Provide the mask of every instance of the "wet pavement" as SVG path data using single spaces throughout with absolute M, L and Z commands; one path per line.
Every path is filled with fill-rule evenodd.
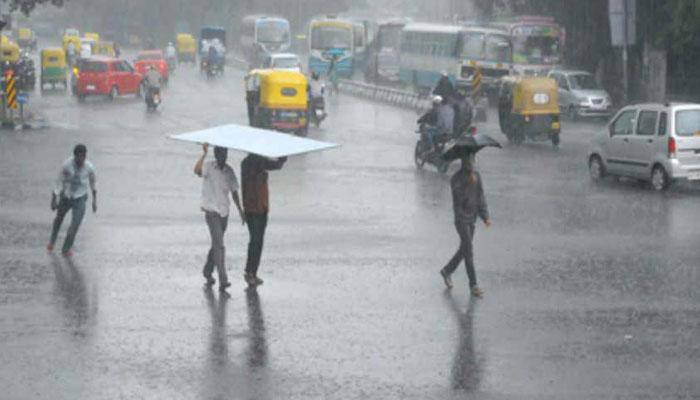
M 457 248 L 448 178 L 429 167 L 418 172 L 413 163 L 415 113 L 346 97 L 330 99 L 328 120 L 308 136 L 341 144 L 338 150 L 292 158 L 282 171 L 271 173 L 272 208 L 260 274 L 266 283 L 256 291 L 246 291 L 242 276 L 248 232 L 233 219 L 226 237 L 228 269 L 234 282 L 229 297 L 203 289 L 201 273 L 209 242 L 203 215 L 198 209 L 201 182 L 191 173 L 200 148 L 166 139 L 166 135 L 224 123 L 246 121 L 240 71 L 229 70 L 223 81 L 205 82 L 192 69 L 182 68 L 174 76 L 159 113 L 147 114 L 143 102 L 127 97 L 114 102 L 90 98 L 84 105 L 61 93 L 32 99 L 52 125 L 44 130 L 0 132 L 0 398 L 7 399 L 556 399 L 700 399 L 700 228 L 700 189 L 682 186 L 660 196 L 634 181 L 607 182 L 597 187 L 589 181 L 585 162 L 586 144 L 600 125 L 593 123 L 567 124 L 558 153 L 545 143 L 485 150 L 477 157 L 495 225 L 489 230 L 479 224 L 475 241 L 478 278 L 487 296 L 478 302 L 469 298 L 463 266 L 455 275 L 456 288 L 447 293 L 437 272 Z M 50 226 L 49 196 L 57 169 L 77 142 L 85 143 L 98 172 L 99 211 L 85 216 L 71 260 L 45 253 Z M 242 154 L 231 153 L 228 159 L 238 174 Z M 480 129 L 503 139 L 492 120 Z

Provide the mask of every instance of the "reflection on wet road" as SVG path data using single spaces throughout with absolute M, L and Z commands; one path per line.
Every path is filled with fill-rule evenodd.
M 124 97 L 112 103 L 95 97 L 80 105 L 68 95 L 35 96 L 33 100 L 52 125 L 48 130 L 0 133 L 0 388 L 8 399 L 144 398 L 149 399 L 430 399 L 695 398 L 699 396 L 698 363 L 700 356 L 699 189 L 683 186 L 661 196 L 632 181 L 590 184 L 585 165 L 586 144 L 600 125 L 584 122 L 564 125 L 561 148 L 556 153 L 545 143 L 483 150 L 477 157 L 495 226 L 479 229 L 475 241 L 475 263 L 486 297 L 478 302 L 468 297 L 463 267 L 454 276 L 456 288 L 447 294 L 437 272 L 456 246 L 448 178 L 430 168 L 417 172 L 412 162 L 416 114 L 340 95 L 328 101 L 329 118 L 308 136 L 341 144 L 338 150 L 292 158 L 270 181 L 272 208 L 260 274 L 266 285 L 247 292 L 242 277 L 248 235 L 244 227 L 231 225 L 226 240 L 229 274 L 234 283 L 228 297 L 202 290 L 201 269 L 210 240 L 199 209 L 200 181 L 191 172 L 201 149 L 166 139 L 167 135 L 224 123 L 246 122 L 241 71 L 228 71 L 224 80 L 207 83 L 189 66 L 174 74 L 158 113 L 148 114 L 141 100 Z M 51 221 L 48 198 L 57 169 L 76 142 L 84 142 L 97 169 L 100 210 L 87 216 L 78 235 L 74 260 L 50 256 L 44 252 Z M 503 140 L 493 116 L 479 129 Z M 230 153 L 229 162 L 239 174 L 242 154 Z

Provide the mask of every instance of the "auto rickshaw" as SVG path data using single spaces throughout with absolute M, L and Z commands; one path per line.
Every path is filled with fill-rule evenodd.
M 0 61 L 1 63 L 9 62 L 14 65 L 20 58 L 20 49 L 18 45 L 10 40 L 5 36 L 3 34 L 1 41 Z
M 67 67 L 65 53 L 61 48 L 47 48 L 42 50 L 40 54 L 41 64 L 40 88 L 43 92 L 45 84 L 51 84 L 54 89 L 57 84 L 62 84 L 64 89 L 67 89 Z
M 28 28 L 18 28 L 18 45 L 23 48 L 30 50 L 36 50 L 36 38 L 33 31 Z
M 196 40 L 191 34 L 181 33 L 176 36 L 176 46 L 177 52 L 178 62 L 190 62 L 194 63 L 196 59 Z
M 249 118 L 253 126 L 268 129 L 272 129 L 287 132 L 293 132 L 299 135 L 305 135 L 308 129 L 308 121 L 307 116 L 308 102 L 307 89 L 308 85 L 306 77 L 298 71 L 268 70 L 252 70 L 246 77 L 246 100 L 248 104 Z
M 85 38 L 91 39 L 95 41 L 95 42 L 99 42 L 100 40 L 100 36 L 98 33 L 90 32 L 86 32 L 84 35 Z
M 535 141 L 550 140 L 555 148 L 559 146 L 561 126 L 558 102 L 558 88 L 555 80 L 550 78 L 528 76 L 510 77 L 501 78 L 498 103 L 499 121 L 501 130 L 507 137 L 509 141 L 515 144 L 521 144 L 526 138 Z
M 115 57 L 116 53 L 114 47 L 114 43 L 109 41 L 97 41 L 93 47 L 94 55 L 100 55 L 110 57 Z

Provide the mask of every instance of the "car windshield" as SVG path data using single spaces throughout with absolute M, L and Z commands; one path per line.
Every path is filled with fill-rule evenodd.
M 597 90 L 601 88 L 597 83 L 594 78 L 591 74 L 575 74 L 569 76 L 570 85 L 572 90 Z
M 352 47 L 352 37 L 353 33 L 351 28 L 347 28 L 330 26 L 321 26 L 313 28 L 311 36 L 311 47 L 314 49 L 323 49 L 323 50 L 336 48 L 343 49 L 348 49 Z
M 676 134 L 679 136 L 683 136 L 687 137 L 694 136 L 700 136 L 700 110 L 683 110 L 676 113 L 676 119 L 675 123 L 676 127 Z
M 257 25 L 257 41 L 261 43 L 284 43 L 288 42 L 290 38 L 289 29 L 289 25 L 283 21 L 260 21 Z
M 560 62 L 560 41 L 558 37 L 550 36 L 514 36 L 513 49 L 514 54 L 513 58 L 515 62 L 523 64 L 556 64 Z
M 275 68 L 296 68 L 299 66 L 299 62 L 297 58 L 295 57 L 281 57 L 279 58 L 275 58 L 273 62 Z
M 66 29 L 64 34 L 67 36 L 79 36 L 79 31 L 76 29 Z
M 158 53 L 141 53 L 137 56 L 137 60 L 142 61 L 155 60 L 159 60 L 163 59 L 163 58 L 162 54 Z
M 81 71 L 86 72 L 106 72 L 107 70 L 107 64 L 102 62 L 85 62 L 80 69 Z
M 510 42 L 507 36 L 503 35 L 489 35 L 486 39 L 486 43 L 485 50 L 486 54 L 485 56 L 486 60 L 491 61 L 504 63 L 505 62 L 512 62 L 512 54 Z

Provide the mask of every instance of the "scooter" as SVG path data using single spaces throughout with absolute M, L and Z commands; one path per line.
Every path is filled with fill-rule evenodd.
M 152 112 L 156 111 L 161 102 L 161 95 L 160 88 L 154 87 L 148 87 L 146 93 L 145 100 L 147 107 L 147 111 Z
M 422 169 L 426 163 L 434 165 L 438 170 L 442 174 L 446 173 L 449 167 L 450 163 L 442 159 L 442 155 L 444 151 L 445 147 L 449 140 L 445 140 L 446 135 L 441 135 L 436 127 L 425 125 L 421 125 L 419 129 L 416 133 L 420 135 L 415 147 L 414 154 L 414 161 L 418 169 Z
M 309 119 L 314 125 L 317 129 L 319 127 L 321 122 L 328 116 L 325 110 L 325 100 L 323 94 L 312 97 L 311 106 L 309 112 Z

